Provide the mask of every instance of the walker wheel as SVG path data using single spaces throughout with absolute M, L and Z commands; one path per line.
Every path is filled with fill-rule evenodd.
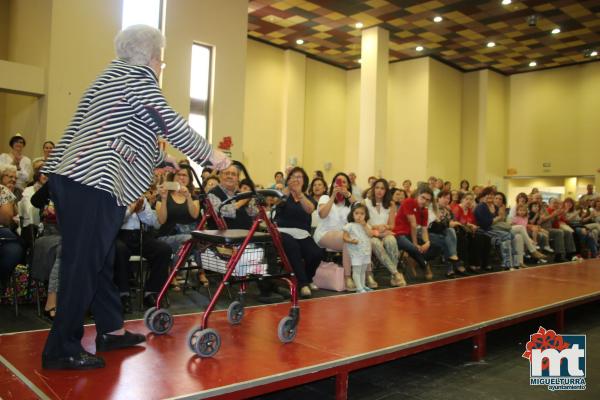
M 205 358 L 211 357 L 218 352 L 221 342 L 220 337 L 216 330 L 208 328 L 207 329 L 195 328 L 188 335 L 188 342 L 189 348 L 199 356 Z
M 146 327 L 151 331 L 153 331 L 151 322 L 152 318 L 152 314 L 158 309 L 155 307 L 149 307 L 144 314 L 144 322 Z
M 144 321 L 148 329 L 154 333 L 158 335 L 162 335 L 168 333 L 171 329 L 173 325 L 174 320 L 171 314 L 168 310 L 161 308 L 162 309 L 157 309 L 154 307 L 145 312 Z
M 244 308 L 241 302 L 237 301 L 233 301 L 229 306 L 227 312 L 227 318 L 230 324 L 235 325 L 240 324 L 242 319 L 244 315 Z
M 279 340 L 283 343 L 288 343 L 293 341 L 296 335 L 297 331 L 297 327 L 296 323 L 292 317 L 286 316 L 279 321 L 278 328 L 278 334 Z

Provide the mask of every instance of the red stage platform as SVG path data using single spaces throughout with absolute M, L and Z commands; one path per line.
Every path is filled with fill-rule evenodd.
M 284 345 L 277 339 L 277 323 L 288 312 L 289 304 L 248 308 L 241 325 L 230 326 L 223 311 L 211 316 L 211 327 L 218 330 L 222 339 L 221 349 L 212 359 L 200 359 L 188 350 L 186 335 L 194 327 L 199 326 L 200 314 L 176 316 L 173 330 L 166 336 L 148 335 L 146 344 L 137 348 L 104 353 L 108 368 L 83 372 L 47 371 L 40 369 L 40 357 L 47 330 L 1 335 L 0 343 L 0 399 L 50 398 L 55 399 L 151 399 L 174 398 L 244 398 L 333 376 L 337 376 L 336 391 L 338 399 L 347 397 L 348 372 L 468 338 L 473 340 L 473 355 L 475 359 L 485 356 L 485 332 L 539 316 L 555 313 L 557 317 L 556 331 L 563 332 L 564 309 L 580 304 L 600 299 L 600 260 L 591 260 L 581 263 L 571 263 L 477 276 L 359 294 L 328 297 L 301 302 L 301 316 L 298 334 L 294 342 Z M 94 327 L 87 327 L 84 342 L 85 349 L 95 353 Z M 125 325 L 129 330 L 148 333 L 142 321 L 130 321 Z

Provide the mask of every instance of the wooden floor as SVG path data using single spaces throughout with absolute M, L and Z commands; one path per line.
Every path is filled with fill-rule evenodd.
M 186 338 L 189 331 L 199 325 L 201 313 L 177 316 L 172 330 L 166 337 L 149 334 L 142 321 L 128 321 L 126 329 L 147 334 L 147 343 L 140 347 L 101 354 L 108 364 L 105 369 L 79 372 L 41 370 L 41 353 L 48 330 L 1 335 L 0 343 L 0 399 L 50 398 L 55 399 L 142 399 L 224 397 L 241 397 L 291 386 L 334 375 L 337 369 L 351 370 L 390 359 L 472 336 L 473 332 L 517 322 L 545 311 L 600 298 L 600 260 L 589 260 L 581 263 L 560 264 L 411 286 L 404 288 L 321 298 L 301 302 L 301 316 L 298 334 L 293 344 L 281 344 L 277 336 L 277 323 L 289 311 L 289 303 L 248 308 L 241 325 L 229 326 L 224 312 L 213 312 L 209 324 L 220 333 L 222 340 L 221 349 L 213 359 L 200 359 L 188 350 Z M 95 353 L 95 328 L 90 326 L 85 329 L 84 348 Z M 344 382 L 338 382 L 338 392 L 344 390 Z

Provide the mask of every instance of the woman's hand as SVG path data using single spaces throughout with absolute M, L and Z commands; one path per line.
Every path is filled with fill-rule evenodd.
M 190 200 L 191 198 L 191 194 L 186 186 L 181 185 L 179 191 L 177 191 L 187 199 L 185 200 Z
M 164 201 L 167 199 L 168 195 L 168 190 L 161 185 L 161 186 L 158 187 L 158 193 L 162 201 Z

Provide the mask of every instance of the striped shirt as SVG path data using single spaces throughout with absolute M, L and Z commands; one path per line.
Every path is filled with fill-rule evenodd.
M 43 173 L 63 175 L 77 182 L 111 193 L 119 206 L 127 206 L 139 198 L 152 183 L 154 167 L 163 161 L 164 155 L 159 149 L 157 136 L 162 136 L 171 144 L 200 165 L 205 165 L 212 152 L 212 148 L 200 135 L 190 128 L 187 122 L 168 105 L 158 85 L 157 78 L 150 67 L 130 65 L 120 60 L 114 60 L 83 95 L 73 119 L 43 168 Z

